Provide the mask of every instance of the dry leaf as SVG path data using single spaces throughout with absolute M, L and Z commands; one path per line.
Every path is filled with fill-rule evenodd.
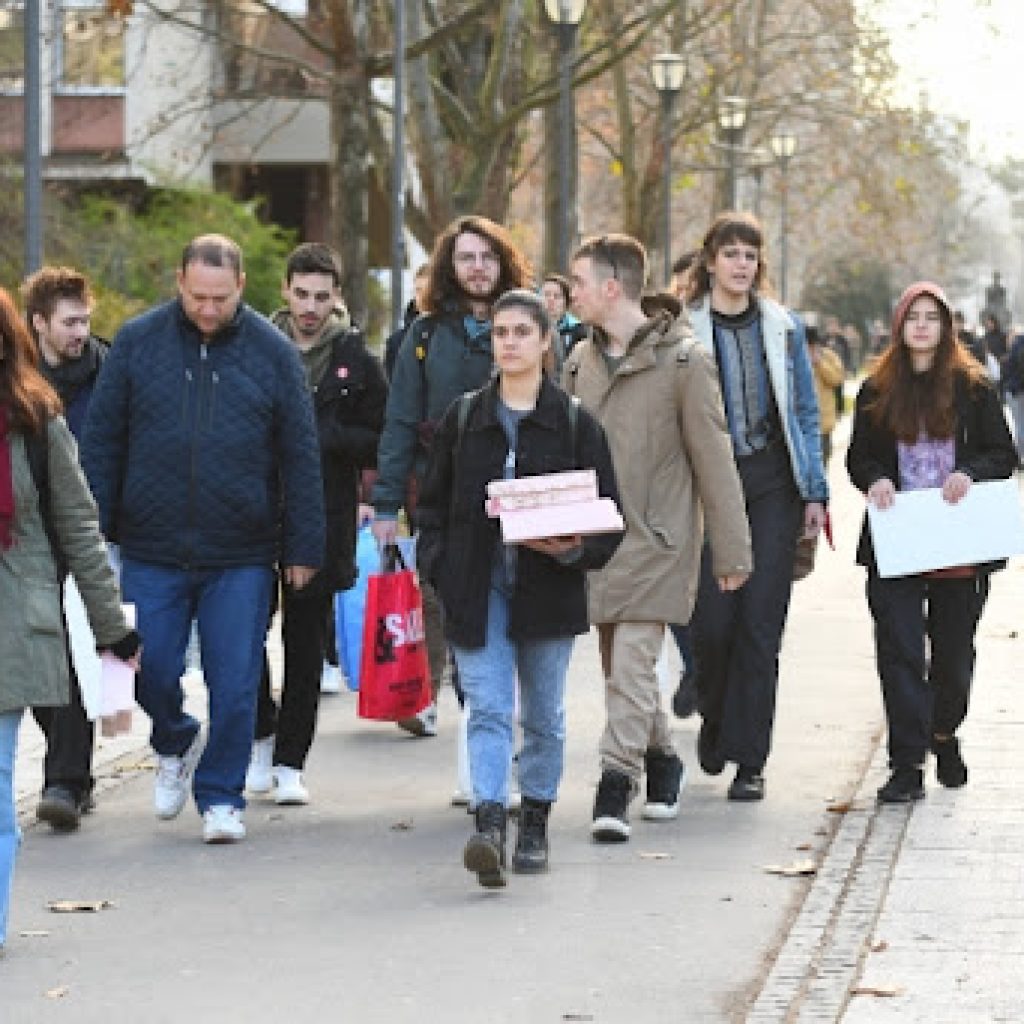
M 594 1016 L 589 1013 L 568 1012 L 570 1013 L 564 1013 L 561 1018 L 564 1021 L 573 1021 L 577 1022 L 594 1021 Z
M 845 814 L 854 809 L 854 803 L 851 801 L 839 801 L 828 804 L 826 808 L 827 812 L 837 814 Z
M 60 985 L 44 992 L 46 997 L 52 999 L 60 999 L 66 996 L 69 991 L 69 987 L 66 985 Z
M 883 985 L 881 986 L 858 986 L 852 989 L 852 996 L 871 996 L 881 998 L 892 998 L 901 995 L 905 990 L 903 987 L 894 985 Z
M 872 952 L 878 953 L 886 951 L 889 947 L 887 940 L 879 940 L 870 947 Z
M 796 846 L 795 849 L 802 852 L 809 851 L 813 849 L 813 844 L 808 842 L 804 842 Z
M 391 824 L 390 829 L 394 831 L 408 831 L 413 829 L 414 825 L 412 819 L 404 819 Z
M 93 901 L 65 900 L 50 901 L 46 905 L 49 910 L 55 913 L 91 913 L 112 907 L 113 903 L 107 899 Z
M 27 938 L 35 938 L 48 937 L 51 933 L 47 930 L 24 930 L 19 933 L 20 937 Z
M 812 859 L 808 858 L 785 865 L 766 865 L 763 870 L 767 873 L 775 874 L 786 877 L 793 877 L 814 875 L 817 871 L 817 866 Z
M 671 854 L 664 852 L 641 851 L 639 854 L 640 859 L 651 860 L 666 860 L 671 859 Z

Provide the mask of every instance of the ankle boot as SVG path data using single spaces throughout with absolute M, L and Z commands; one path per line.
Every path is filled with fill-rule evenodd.
M 506 810 L 499 802 L 487 801 L 480 804 L 475 811 L 476 833 L 471 836 L 464 849 L 464 864 L 467 869 L 476 873 L 480 885 L 490 888 L 502 887 L 506 884 L 505 873 Z
M 524 796 L 520 811 L 516 845 L 513 857 L 513 867 L 517 873 L 538 873 L 546 871 L 548 866 L 548 850 L 547 825 L 550 808 L 550 802 L 534 800 Z

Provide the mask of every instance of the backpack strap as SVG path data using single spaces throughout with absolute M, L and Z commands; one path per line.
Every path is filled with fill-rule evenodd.
M 27 456 L 31 475 L 37 492 L 44 531 L 50 546 L 59 576 L 62 580 L 67 574 L 67 564 L 53 523 L 49 465 L 48 429 L 45 423 L 41 432 L 29 432 L 25 437 Z

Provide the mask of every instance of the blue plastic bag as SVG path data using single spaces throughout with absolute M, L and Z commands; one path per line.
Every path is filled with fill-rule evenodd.
M 349 689 L 355 691 L 359 690 L 359 675 L 362 651 L 363 624 L 369 575 L 381 572 L 380 552 L 370 526 L 366 524 L 358 530 L 356 548 L 356 564 L 358 573 L 356 583 L 349 589 L 336 594 L 335 605 L 336 638 L 339 660 Z

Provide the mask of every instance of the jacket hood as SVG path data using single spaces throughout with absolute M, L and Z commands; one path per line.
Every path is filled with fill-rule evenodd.
M 641 297 L 641 308 L 649 317 L 660 311 L 666 311 L 674 317 L 678 317 L 684 307 L 677 297 L 667 292 L 658 292 Z
M 923 295 L 928 295 L 935 299 L 945 311 L 952 325 L 952 308 L 942 288 L 936 284 L 928 281 L 919 281 L 909 286 L 900 297 L 894 310 L 891 326 L 891 338 L 895 340 L 902 338 L 902 332 L 906 317 L 910 307 L 915 300 Z
M 690 334 L 689 328 L 685 318 L 681 319 L 671 313 L 665 307 L 659 307 L 635 333 L 627 348 L 627 352 L 634 352 L 644 348 L 652 348 L 677 342 Z M 607 346 L 607 335 L 601 328 L 593 327 L 594 336 L 601 348 Z
M 317 347 L 332 341 L 338 336 L 345 333 L 351 329 L 353 325 L 351 316 L 346 306 L 342 303 L 337 306 L 328 319 L 323 332 L 317 343 Z M 270 319 L 273 324 L 290 338 L 294 340 L 291 315 L 288 307 L 281 307 L 271 315 Z

